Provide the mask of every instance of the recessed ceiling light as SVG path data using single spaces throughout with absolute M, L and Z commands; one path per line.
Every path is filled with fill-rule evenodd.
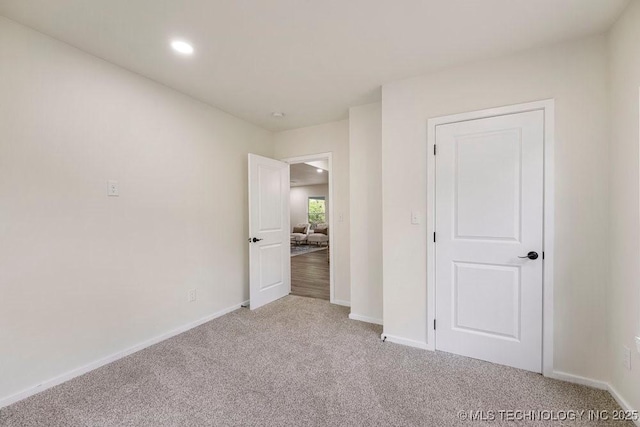
M 322 173 L 323 171 L 323 169 L 318 168 L 317 171 L 318 173 Z
M 193 54 L 194 50 L 193 46 L 187 42 L 178 40 L 175 40 L 171 42 L 171 47 L 176 51 L 182 54 L 189 55 Z
M 272 112 L 271 115 L 275 118 L 282 118 L 286 115 L 282 112 Z

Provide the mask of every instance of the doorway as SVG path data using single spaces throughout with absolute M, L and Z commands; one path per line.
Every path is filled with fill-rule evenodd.
M 548 373 L 551 367 L 552 343 L 552 268 L 549 257 L 552 253 L 552 209 L 549 168 L 552 161 L 552 100 L 429 120 L 429 140 L 434 146 L 429 161 L 430 238 L 428 264 L 429 273 L 428 284 L 429 312 L 433 322 L 428 339 L 431 348 L 532 371 Z
M 332 194 L 333 184 L 331 166 L 331 153 L 284 159 L 290 165 L 290 217 L 291 239 L 290 243 L 291 269 L 291 295 L 294 295 L 333 301 L 333 269 L 331 256 L 333 212 Z

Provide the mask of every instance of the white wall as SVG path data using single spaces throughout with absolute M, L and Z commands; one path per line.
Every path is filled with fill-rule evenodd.
M 290 222 L 292 227 L 298 223 L 308 223 L 308 201 L 309 197 L 325 197 L 326 222 L 328 223 L 330 218 L 329 195 L 328 184 L 318 184 L 320 185 L 315 185 L 291 187 L 290 192 Z
M 347 120 L 275 133 L 274 138 L 275 142 L 274 153 L 275 158 L 281 159 L 299 156 L 331 152 L 333 160 L 332 170 L 333 178 L 333 220 L 334 230 L 330 231 L 331 235 L 331 249 L 334 254 L 334 282 L 335 302 L 349 305 L 350 297 L 350 278 L 349 255 L 350 248 L 349 229 L 349 125 Z
M 601 380 L 607 377 L 605 336 L 605 299 L 608 277 L 608 157 L 608 133 L 607 46 L 605 37 L 601 36 L 448 69 L 420 77 L 388 84 L 383 87 L 382 102 L 383 270 L 384 330 L 387 334 L 424 344 L 427 336 L 426 253 L 427 242 L 426 227 L 427 119 L 440 116 L 551 98 L 556 99 L 555 188 L 555 313 L 554 362 L 557 370 Z M 423 220 L 419 226 L 411 225 L 411 211 L 421 212 Z
M 611 67 L 611 144 L 610 195 L 611 201 L 610 224 L 611 245 L 610 249 L 611 273 L 608 293 L 608 326 L 607 335 L 609 339 L 611 375 L 610 382 L 635 410 L 640 410 L 640 355 L 635 350 L 634 335 L 640 335 L 640 266 L 639 151 L 639 124 L 640 52 L 639 47 L 640 35 L 640 2 L 632 1 L 629 7 L 611 31 L 609 41 Z M 621 362 L 622 346 L 630 347 L 632 354 L 632 371 L 625 370 Z
M 0 17 L 0 379 L 0 399 L 248 299 L 247 152 L 272 156 L 272 134 L 227 114 Z M 107 179 L 119 180 L 121 197 L 107 198 Z M 187 290 L 196 288 L 198 302 L 187 303 Z
M 382 123 L 381 102 L 351 108 L 349 114 L 350 185 L 351 239 L 350 263 L 351 261 L 351 311 L 352 317 L 382 323 L 382 190 L 381 127 Z

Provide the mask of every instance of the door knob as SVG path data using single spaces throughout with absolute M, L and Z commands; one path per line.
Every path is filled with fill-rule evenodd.
M 527 258 L 531 260 L 535 260 L 538 259 L 539 256 L 537 252 L 533 251 L 531 251 L 525 256 L 519 256 L 518 258 L 524 259 Z
M 249 238 L 249 242 L 251 242 L 255 243 L 264 239 L 258 239 L 260 238 L 252 237 L 254 238 Z

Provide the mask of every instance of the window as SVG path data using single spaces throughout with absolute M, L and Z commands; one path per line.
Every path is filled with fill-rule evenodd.
M 319 223 L 326 223 L 326 210 L 325 197 L 323 196 L 308 197 L 308 222 L 314 226 Z

